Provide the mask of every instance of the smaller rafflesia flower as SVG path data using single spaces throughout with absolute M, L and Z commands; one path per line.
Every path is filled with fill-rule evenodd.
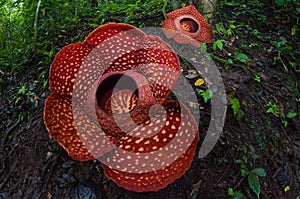
M 167 14 L 167 18 L 162 24 L 163 31 L 167 38 L 173 38 L 177 43 L 184 44 L 191 44 L 197 47 L 203 42 L 208 43 L 212 42 L 212 33 L 210 29 L 210 26 L 201 14 L 197 10 L 193 5 L 192 5 L 171 12 Z

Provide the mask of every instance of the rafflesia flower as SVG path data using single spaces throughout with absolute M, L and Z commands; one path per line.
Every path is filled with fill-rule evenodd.
M 177 43 L 184 44 L 191 44 L 197 47 L 203 42 L 208 43 L 212 42 L 212 34 L 210 28 L 210 26 L 200 13 L 197 10 L 193 5 L 192 5 L 171 12 L 167 14 L 168 18 L 163 21 L 162 25 L 163 31 L 167 38 L 173 38 Z
M 84 41 L 64 47 L 55 57 L 50 69 L 50 96 L 46 99 L 44 113 L 44 121 L 49 134 L 66 150 L 70 157 L 79 161 L 100 160 L 106 176 L 124 188 L 137 192 L 156 191 L 165 187 L 176 179 L 182 176 L 189 167 L 193 158 L 199 137 L 197 124 L 191 113 L 181 102 L 167 99 L 179 76 L 180 70 L 180 65 L 176 54 L 171 47 L 156 36 L 149 36 L 132 26 L 125 24 L 110 23 L 99 27 L 88 36 Z

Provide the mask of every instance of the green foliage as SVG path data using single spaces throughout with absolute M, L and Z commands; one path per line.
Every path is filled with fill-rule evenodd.
M 266 176 L 266 173 L 264 169 L 262 168 L 254 168 L 256 169 L 252 169 L 248 175 L 248 182 L 249 186 L 256 195 L 258 199 L 259 198 L 260 198 L 261 187 L 260 184 L 259 178 L 258 178 L 259 176 L 262 177 Z
M 202 96 L 205 103 L 209 102 L 207 101 L 210 100 L 213 94 L 212 90 L 209 89 L 205 90 L 200 89 L 199 91 L 198 89 L 198 95 Z
M 298 68 L 297 64 L 294 62 L 290 61 L 289 64 L 296 72 L 300 72 L 300 68 Z
M 240 104 L 238 99 L 237 98 L 233 98 L 231 101 L 231 106 L 233 110 L 234 114 L 235 117 L 240 109 Z
M 223 42 L 225 42 L 225 40 L 216 40 L 213 44 L 213 49 L 215 52 L 217 48 L 220 50 L 224 49 L 223 48 Z
M 279 110 L 280 110 L 278 105 L 274 103 L 270 102 L 268 102 L 267 105 L 267 107 L 269 107 L 266 112 L 267 113 L 271 113 L 276 116 L 278 117 L 279 115 Z
M 284 6 L 282 7 L 289 8 L 290 6 L 294 6 L 295 11 L 300 14 L 300 3 L 298 1 L 292 0 L 275 0 L 275 4 L 279 6 Z
M 300 72 L 300 63 L 298 58 L 300 55 L 299 36 L 300 28 L 299 20 L 300 6 L 300 1 L 290 0 L 278 0 L 274 1 L 275 4 L 273 20 L 269 20 L 264 8 L 274 6 L 271 2 L 255 0 L 246 1 L 248 0 L 236 1 L 226 0 L 218 2 L 218 5 L 224 10 L 230 10 L 230 12 L 224 14 L 224 12 L 220 13 L 219 14 L 222 19 L 227 19 L 216 24 L 214 29 L 217 34 L 216 37 L 222 37 L 227 43 L 236 42 L 240 45 L 240 48 L 235 48 L 228 51 L 236 54 L 235 60 L 248 65 L 250 60 L 245 57 L 239 57 L 238 54 L 243 49 L 244 54 L 247 55 L 253 54 L 254 49 L 265 51 L 269 56 L 265 58 L 261 57 L 262 61 L 272 59 L 272 65 L 276 66 L 281 65 L 285 72 L 289 72 L 292 70 L 298 73 Z M 271 29 L 274 23 L 281 24 L 275 29 Z M 225 47 L 231 47 L 229 44 Z M 239 38 L 235 37 L 239 34 Z
M 38 102 L 37 99 L 37 97 L 34 91 L 35 88 L 37 84 L 37 81 L 35 81 L 30 84 L 27 84 L 27 83 L 19 87 L 17 91 L 16 92 L 12 91 L 11 90 L 10 100 L 13 100 L 15 105 L 17 105 L 22 101 L 26 103 L 34 102 L 36 107 Z
M 230 100 L 232 111 L 233 109 L 234 117 L 238 119 L 238 120 L 240 119 L 244 116 L 244 112 L 243 111 L 240 107 L 240 103 L 238 99 L 236 98 L 234 98 Z
M 260 83 L 261 83 L 261 79 L 259 75 L 254 75 L 253 79 L 257 82 Z
M 234 191 L 232 188 L 228 188 L 228 195 L 232 197 L 232 199 L 246 199 L 246 196 L 241 192 L 237 190 L 238 191 Z
M 290 119 L 291 119 L 297 116 L 297 113 L 292 111 L 288 112 L 285 116 L 286 117 L 281 118 L 281 121 L 285 128 L 286 126 L 287 128 L 288 123 L 287 118 Z
M 257 198 L 261 197 L 260 196 L 261 188 L 259 177 L 263 177 L 267 175 L 264 169 L 262 168 L 257 167 L 253 168 L 254 166 L 252 162 L 251 163 L 251 159 L 255 160 L 261 157 L 257 154 L 256 153 L 249 150 L 248 151 L 248 147 L 245 143 L 241 146 L 236 146 L 236 150 L 241 153 L 241 157 L 240 159 L 236 159 L 235 162 L 240 165 L 240 174 L 244 180 L 246 178 L 250 189 L 256 194 Z M 232 187 L 231 189 L 228 189 L 228 194 L 233 198 L 246 198 L 246 197 L 241 191 L 237 190 L 233 191 Z
M 300 47 L 299 45 L 295 46 L 293 45 L 293 41 L 287 41 L 286 37 L 282 37 L 278 40 L 271 43 L 273 44 L 278 52 L 278 56 L 276 57 L 274 61 L 275 63 L 279 62 L 280 63 L 286 68 L 287 68 L 286 63 L 289 63 L 292 68 L 297 72 L 300 72 L 299 63 L 297 57 L 299 57 L 300 53 Z M 286 28 L 290 29 L 290 34 L 294 37 L 296 38 L 299 33 L 299 23 L 295 22 L 299 20 L 300 8 L 300 1 L 288 0 L 275 0 L 275 4 L 278 6 L 277 9 L 277 14 L 275 17 L 278 21 L 283 20 L 284 20 L 284 13 L 288 13 L 290 21 L 289 22 L 292 26 Z M 285 60 L 281 57 L 287 57 L 287 60 Z
M 244 63 L 248 63 L 250 61 L 249 57 L 245 54 L 241 53 L 238 53 L 235 57 L 236 60 Z
M 257 176 L 254 172 L 250 172 L 248 175 L 248 183 L 250 187 L 254 192 L 257 196 L 258 199 L 260 195 L 260 184 Z
M 205 53 L 207 50 L 207 44 L 205 43 L 201 43 L 200 47 Z
M 288 123 L 286 119 L 284 117 L 281 121 L 285 128 L 286 126 L 287 128 Z
M 235 25 L 234 27 L 233 22 L 234 21 L 230 21 L 233 23 L 227 28 L 226 29 L 222 23 L 218 23 L 215 25 L 215 29 L 217 32 L 218 33 L 225 36 L 226 37 L 228 37 L 234 34 Z
M 35 6 L 24 3 L 20 1 L 1 1 L 0 12 L 1 13 L 0 20 L 0 66 L 3 71 L 10 70 L 8 71 L 13 71 L 19 67 L 27 61 L 32 50 L 33 38 L 33 28 L 32 28 L 34 12 L 32 14 L 28 9 L 32 8 Z
M 128 0 L 106 1 L 88 1 L 76 0 L 72 1 L 56 0 L 42 1 L 38 10 L 37 8 L 38 0 L 18 0 L 14 1 L 1 1 L 0 14 L 0 64 L 2 71 L 7 72 L 20 68 L 24 63 L 29 62 L 32 58 L 37 57 L 41 60 L 40 65 L 48 68 L 55 55 L 61 47 L 71 43 L 83 40 L 92 29 L 91 27 L 95 28 L 102 24 L 109 22 L 118 22 L 131 23 L 132 25 L 143 26 L 144 22 L 143 17 L 159 14 L 159 17 L 162 17 L 161 10 L 165 1 L 154 0 L 138 1 Z M 34 23 L 38 24 L 35 31 Z M 34 31 L 37 33 L 35 41 Z M 37 13 L 37 21 L 34 20 Z
M 297 113 L 292 111 L 291 111 L 286 114 L 286 118 L 290 118 L 291 119 L 297 116 Z

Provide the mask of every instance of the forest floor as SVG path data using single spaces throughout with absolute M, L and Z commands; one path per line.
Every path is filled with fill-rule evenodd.
M 98 161 L 80 162 L 72 160 L 62 148 L 54 140 L 50 138 L 43 121 L 43 110 L 45 98 L 49 95 L 49 91 L 35 82 L 38 77 L 38 71 L 34 70 L 37 60 L 32 60 L 22 69 L 11 74 L 5 86 L 1 88 L 0 115 L 0 158 L 0 198 L 67 198 L 142 199 L 165 198 L 172 199 L 223 198 L 233 198 L 227 194 L 230 187 L 236 192 L 241 192 L 249 198 L 256 198 L 255 194 L 249 186 L 247 176 L 242 174 L 256 168 L 263 168 L 266 172 L 266 176 L 259 178 L 261 189 L 261 198 L 285 198 L 289 199 L 300 198 L 300 130 L 299 73 L 294 73 L 290 67 L 287 72 L 279 61 L 277 65 L 272 64 L 272 55 L 263 48 L 253 48 L 248 56 L 251 61 L 246 67 L 241 67 L 232 65 L 228 67 L 223 63 L 215 61 L 221 73 L 228 96 L 237 98 L 244 113 L 242 117 L 237 119 L 234 115 L 232 109 L 228 106 L 225 125 L 221 137 L 212 151 L 204 159 L 199 159 L 195 156 L 190 169 L 182 177 L 158 192 L 136 193 L 120 188 L 112 181 L 106 178 Z M 225 52 L 240 46 L 243 40 L 250 36 L 245 32 L 239 34 L 237 38 L 221 52 L 217 52 L 217 56 L 227 57 Z M 27 84 L 30 91 L 35 93 L 34 97 L 29 94 L 20 97 L 18 103 L 12 96 L 12 92 L 21 89 L 23 84 Z M 204 138 L 208 123 L 203 122 L 200 128 L 200 140 L 197 153 Z M 259 32 L 264 33 L 276 32 L 278 26 L 274 23 L 268 27 L 262 28 Z M 278 114 L 266 113 L 271 106 L 266 105 L 271 102 L 279 107 Z M 284 117 L 290 110 L 299 114 L 291 118 Z M 209 118 L 209 106 L 206 105 L 205 115 L 202 120 Z M 208 44 L 208 51 L 213 51 L 212 44 Z M 254 79 L 254 74 L 259 75 L 260 81 Z M 257 39 L 258 44 L 265 42 Z M 284 127 L 284 122 L 288 123 Z

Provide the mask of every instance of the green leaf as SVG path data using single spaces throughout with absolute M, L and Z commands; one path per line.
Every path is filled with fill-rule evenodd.
M 297 113 L 295 112 L 288 112 L 286 115 L 286 117 L 291 119 L 292 118 L 296 117 L 297 115 Z
M 253 192 L 256 194 L 258 199 L 260 198 L 260 191 L 261 189 L 259 180 L 257 176 L 254 172 L 250 172 L 248 176 L 248 183 Z
M 246 164 L 248 162 L 248 158 L 245 154 L 243 157 L 242 155 L 242 158 Z
M 241 176 L 246 176 L 247 172 L 247 170 L 245 169 L 241 169 L 240 172 L 241 172 Z
M 284 5 L 284 0 L 275 0 L 275 4 L 280 5 Z
M 293 26 L 291 30 L 291 34 L 292 36 L 296 35 L 297 30 L 296 26 Z
M 287 128 L 288 123 L 284 118 L 282 121 L 281 121 L 285 128 L 286 126 Z
M 243 193 L 239 191 L 235 191 L 231 188 L 228 188 L 228 195 L 232 197 L 232 199 L 244 199 L 245 197 Z
M 205 43 L 201 43 L 201 46 L 200 46 L 203 51 L 207 51 L 207 44 Z
M 261 83 L 261 77 L 259 75 L 255 75 L 253 79 L 259 83 Z
M 248 62 L 249 61 L 249 57 L 245 54 L 241 53 L 239 53 L 235 56 L 235 60 L 236 59 L 239 61 L 244 62 Z
M 8 135 L 8 139 L 11 140 L 12 140 L 14 136 L 12 135 Z
M 17 105 L 20 100 L 19 96 L 15 101 L 15 105 L 16 103 Z
M 240 3 L 238 2 L 225 2 L 224 5 L 230 6 L 234 7 L 232 6 L 240 6 Z
M 233 24 L 230 24 L 229 28 L 231 29 L 235 29 L 237 27 Z
M 202 96 L 205 103 L 207 103 L 210 98 L 211 100 L 211 98 L 213 94 L 212 90 L 208 89 L 205 91 L 200 89 L 198 92 L 198 94 Z
M 234 192 L 232 188 L 228 188 L 228 194 L 231 196 L 235 195 L 234 194 Z
M 233 98 L 231 101 L 231 106 L 234 113 L 234 116 L 235 118 L 238 113 L 240 109 L 240 104 L 238 99 L 237 98 Z
M 226 34 L 227 32 L 228 31 L 224 28 L 223 24 L 219 23 L 217 23 L 216 26 L 216 30 L 220 33 Z
M 208 100 L 211 99 L 212 95 L 213 95 L 213 91 L 209 89 L 207 90 L 203 93 L 203 98 L 205 103 L 207 103 Z
M 23 94 L 24 95 L 25 94 L 27 89 L 26 86 L 27 85 L 24 85 L 19 89 L 17 94 Z
M 227 60 L 229 64 L 233 64 L 233 60 L 229 58 Z
M 95 28 L 99 26 L 98 24 L 93 23 L 89 24 L 90 27 L 94 27 Z
M 266 173 L 264 169 L 262 168 L 256 168 L 251 171 L 251 172 L 255 173 L 257 176 L 261 176 L 262 177 L 266 176 Z
M 221 50 L 223 49 L 223 44 L 224 40 L 218 40 L 214 42 L 213 47 L 214 52 L 215 51 L 217 47 L 218 48 Z
M 280 115 L 279 114 L 279 109 L 278 105 L 271 103 L 273 102 L 269 102 L 268 101 L 267 106 L 270 107 L 266 112 L 267 113 L 271 113 L 275 115 L 276 116 Z
M 262 157 L 260 156 L 262 155 L 259 155 L 253 152 L 249 152 L 249 153 L 252 157 L 253 158 L 257 159 Z
M 233 198 L 234 199 L 246 199 L 246 198 L 243 193 L 239 191 L 235 191 Z

